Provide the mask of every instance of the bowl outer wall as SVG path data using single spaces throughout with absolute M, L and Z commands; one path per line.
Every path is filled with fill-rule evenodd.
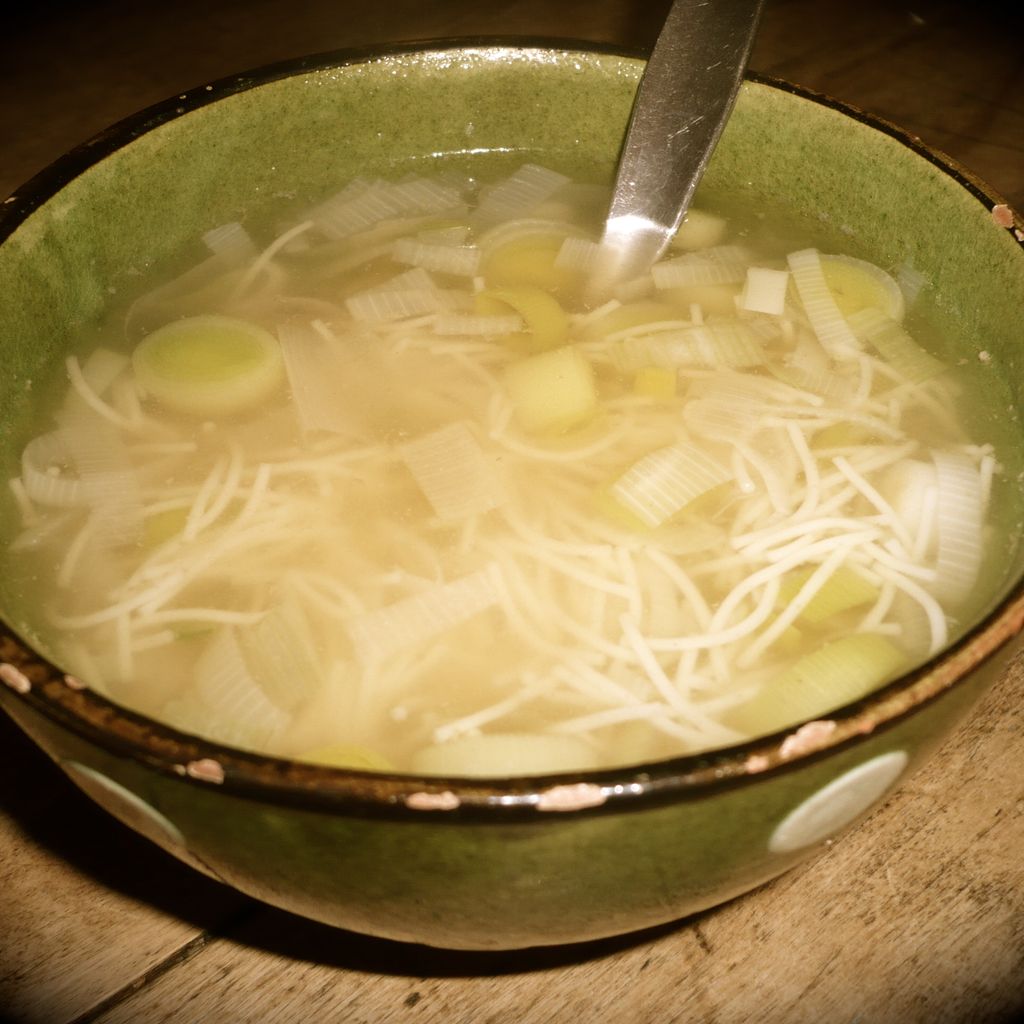
M 100 806 L 189 865 L 259 900 L 323 923 L 388 939 L 464 950 L 499 950 L 588 941 L 655 926 L 699 912 L 756 888 L 823 850 L 841 831 L 840 827 L 797 849 L 781 851 L 770 848 L 781 824 L 830 785 L 881 759 L 908 757 L 900 783 L 930 757 L 996 674 L 1003 658 L 988 662 L 959 685 L 887 729 L 786 772 L 767 774 L 749 784 L 665 805 L 605 814 L 549 814 L 543 820 L 496 823 L 456 820 L 442 812 L 419 814 L 414 821 L 391 820 L 275 804 L 155 771 L 135 759 L 110 753 L 0 691 L 0 701 L 23 730 L 81 786 L 83 765 L 108 784 L 82 786 Z M 131 804 L 110 789 L 110 782 L 131 794 Z
M 0 294 L 5 294 L 4 454 L 14 472 L 26 384 L 43 379 L 71 332 L 97 319 L 110 287 L 129 288 L 135 275 L 218 223 L 243 217 L 285 192 L 305 197 L 329 191 L 356 174 L 387 174 L 409 165 L 395 150 L 428 162 L 443 154 L 456 161 L 518 141 L 504 159 L 509 164 L 534 156 L 570 172 L 610 167 L 642 64 L 613 56 L 499 48 L 397 56 L 285 78 L 219 98 L 199 89 L 181 101 L 185 114 L 160 125 L 86 171 L 15 230 L 0 251 Z M 281 905 L 367 932 L 457 946 L 516 945 L 594 937 L 665 920 L 719 901 L 785 869 L 802 855 L 770 855 L 765 837 L 786 811 L 840 772 L 893 742 L 916 760 L 947 729 L 976 687 L 973 681 L 889 730 L 738 789 L 634 814 L 550 816 L 541 823 L 473 827 L 424 815 L 422 824 L 367 822 L 261 802 L 141 767 L 146 759 L 113 756 L 20 706 L 13 714 L 53 755 L 92 765 L 146 798 L 178 825 L 191 851 L 239 888 Z M 984 341 L 994 407 L 1004 409 L 1014 398 L 1004 380 L 1021 376 L 1014 310 L 1024 307 L 1020 246 L 990 223 L 989 210 L 944 171 L 879 132 L 806 99 L 759 84 L 747 84 L 709 171 L 706 187 L 827 214 L 860 252 L 891 264 L 907 259 L 935 281 L 966 358 L 976 358 Z M 457 894 L 435 894 L 436 879 L 458 876 Z

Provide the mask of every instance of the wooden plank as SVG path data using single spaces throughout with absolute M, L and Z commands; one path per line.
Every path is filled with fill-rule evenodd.
M 827 94 L 882 117 L 920 137 L 928 145 L 950 154 L 1019 209 L 1024 205 L 1024 65 L 1016 48 L 1002 44 L 997 35 L 1021 22 L 1020 8 L 1004 25 L 972 5 L 935 3 L 921 5 L 920 13 L 876 0 L 830 5 L 826 14 L 814 0 L 784 0 L 768 6 L 751 66 Z
M 94 806 L 6 718 L 0 715 L 0 777 L 6 781 L 0 792 L 0 1020 L 15 1020 L 22 1024 L 55 1024 L 75 1018 L 124 989 L 173 956 L 244 902 L 243 898 L 177 862 Z
M 833 843 L 813 863 L 746 897 L 670 929 L 586 946 L 495 955 L 450 953 L 368 939 L 332 930 L 268 909 L 96 1019 L 99 1024 L 184 1024 L 195 1021 L 345 1020 L 348 1024 L 487 1022 L 617 1021 L 626 1024 L 666 1024 L 671 1021 L 785 1021 L 789 1024 L 843 1021 L 939 1024 L 1000 1022 L 1024 1003 L 1024 788 L 1019 765 L 1024 761 L 1024 667 L 1020 666 L 990 693 L 974 717 L 915 778 L 860 828 Z

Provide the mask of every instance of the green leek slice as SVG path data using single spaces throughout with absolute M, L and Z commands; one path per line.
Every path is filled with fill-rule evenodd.
M 475 300 L 477 312 L 484 314 L 505 313 L 511 310 L 520 316 L 530 337 L 530 350 L 536 352 L 542 352 L 565 344 L 569 331 L 569 318 L 559 302 L 548 292 L 541 288 L 532 286 L 521 286 L 483 291 L 477 295 Z
M 495 245 L 486 235 L 480 239 L 481 262 L 480 271 L 489 288 L 538 287 L 556 294 L 564 294 L 577 288 L 582 276 L 579 271 L 557 266 L 557 259 L 565 238 L 574 233 L 572 228 L 562 228 L 549 222 L 537 222 L 535 227 L 531 227 L 531 222 L 524 222 L 522 233 L 514 234 L 510 229 L 515 226 L 515 221 L 498 229 L 500 241 Z
M 579 425 L 594 413 L 598 399 L 594 371 L 585 357 L 574 346 L 565 346 L 526 358 L 508 367 L 505 374 L 505 384 L 521 428 L 532 433 L 561 433 Z
M 854 570 L 846 566 L 840 566 L 826 581 L 805 606 L 798 619 L 810 624 L 816 625 L 841 612 L 875 602 L 879 595 L 879 590 Z M 780 586 L 779 603 L 785 605 L 793 599 L 814 572 L 814 567 L 789 573 Z
M 845 255 L 821 254 L 821 267 L 825 281 L 841 313 L 848 316 L 864 309 L 876 309 L 894 321 L 902 320 L 905 310 L 904 297 L 898 284 L 890 275 L 873 263 Z
M 221 315 L 201 315 L 172 322 L 148 335 L 134 350 L 132 363 L 136 378 L 146 393 L 169 410 L 198 417 L 226 417 L 254 408 L 271 395 L 284 379 L 283 361 L 277 340 L 267 331 L 245 321 Z
M 887 639 L 877 634 L 862 633 L 845 636 L 830 642 L 800 658 L 779 675 L 767 682 L 752 699 L 728 712 L 725 717 L 726 724 L 752 736 L 762 735 L 815 718 L 845 704 L 862 698 L 907 666 L 906 656 Z
M 646 366 L 635 370 L 632 390 L 636 394 L 662 401 L 668 401 L 676 396 L 678 384 L 678 376 L 675 370 L 657 366 Z

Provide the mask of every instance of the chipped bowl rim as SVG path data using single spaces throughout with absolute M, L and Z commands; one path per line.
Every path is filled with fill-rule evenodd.
M 113 703 L 35 652 L 5 621 L 0 621 L 0 682 L 16 702 L 112 754 L 132 760 L 165 776 L 261 802 L 374 818 L 493 822 L 552 818 L 549 812 L 602 813 L 628 811 L 701 798 L 794 770 L 852 746 L 868 734 L 880 735 L 966 680 L 974 670 L 1018 637 L 1024 627 L 1024 577 L 1022 573 L 983 618 L 937 655 L 864 698 L 835 709 L 827 718 L 802 723 L 747 742 L 702 753 L 605 770 L 495 778 L 442 777 L 376 773 L 324 766 L 241 750 L 188 734 Z M 411 55 L 485 51 L 493 58 L 533 54 L 562 61 L 575 56 L 604 56 L 643 63 L 644 53 L 570 39 L 488 36 L 418 41 L 343 49 L 285 60 L 203 84 L 122 119 L 51 163 L 0 204 L 0 245 L 25 219 L 84 171 L 162 125 L 231 95 L 303 74 Z M 825 107 L 888 136 L 947 175 L 990 212 L 998 226 L 1012 232 L 1024 255 L 1024 222 L 993 189 L 949 157 L 889 121 L 821 93 L 760 73 L 748 72 L 747 80 Z

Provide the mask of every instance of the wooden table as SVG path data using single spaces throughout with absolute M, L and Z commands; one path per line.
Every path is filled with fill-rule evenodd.
M 1024 668 L 1012 668 L 938 757 L 867 821 L 805 866 L 750 896 L 671 927 L 584 946 L 498 955 L 446 953 L 336 932 L 255 903 L 194 873 L 98 811 L 5 720 L 0 722 L 0 1019 L 43 1024 L 94 1022 L 429 1022 L 694 1021 L 923 1022 L 1008 1021 L 1024 1004 Z M 668 3 L 639 0 L 409 0 L 274 2 L 267 0 L 180 0 L 160 7 L 110 0 L 26 6 L 4 17 L 0 46 L 0 195 L 4 195 L 66 148 L 139 107 L 230 72 L 298 54 L 375 41 L 466 33 L 537 34 L 648 46 Z M 1024 19 L 984 0 L 969 4 L 921 0 L 911 9 L 881 0 L 769 0 L 753 67 L 835 95 L 901 124 L 971 168 L 1019 209 L 1024 207 Z

